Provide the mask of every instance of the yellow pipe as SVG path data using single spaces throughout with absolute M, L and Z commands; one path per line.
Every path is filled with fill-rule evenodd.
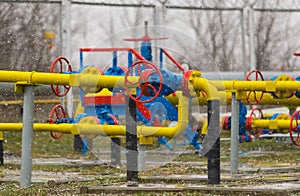
M 1 70 L 0 73 L 1 82 L 9 82 L 35 85 L 40 84 L 66 85 L 73 86 L 105 88 L 106 87 L 124 87 L 124 76 L 110 76 L 90 74 L 62 74 L 54 73 L 32 72 L 11 71 L 7 71 Z M 193 87 L 197 91 L 204 91 L 207 95 L 209 100 L 212 99 L 219 99 L 218 90 L 237 91 L 263 91 L 267 92 L 286 91 L 300 91 L 300 82 L 294 81 L 221 81 L 209 81 L 204 78 L 200 78 L 200 74 L 194 74 L 197 76 L 192 75 L 189 79 Z M 139 80 L 139 76 L 129 76 L 128 80 L 132 82 L 136 82 Z M 134 85 L 129 85 L 129 87 L 134 87 Z
M 294 108 L 295 107 L 300 106 L 300 99 L 295 96 L 291 97 L 292 98 L 282 99 L 277 99 L 273 97 L 270 93 L 264 93 L 262 100 L 258 103 L 254 105 L 282 105 L 288 107 Z M 254 95 L 254 93 L 251 93 L 249 99 L 252 101 L 250 102 L 255 102 Z M 262 92 L 256 92 L 256 97 L 259 98 L 260 98 Z M 249 104 L 247 100 L 242 100 L 244 104 Z M 228 94 L 231 99 L 231 93 L 229 92 L 227 92 L 226 95 Z
M 138 137 L 152 136 L 157 137 L 163 137 L 171 138 L 181 134 L 187 127 L 188 125 L 188 98 L 185 97 L 180 94 L 179 93 L 178 115 L 178 120 L 177 124 L 173 127 L 159 127 L 147 126 L 141 125 L 143 126 L 137 126 L 137 129 Z M 121 135 L 125 135 L 126 131 L 126 126 L 122 125 L 97 125 L 77 124 L 77 129 L 80 134 L 99 134 L 111 136 Z
M 199 71 L 195 70 L 193 70 L 189 77 L 188 79 L 187 77 L 188 83 L 187 88 L 190 88 L 188 89 L 184 89 L 187 90 L 191 93 L 189 94 L 195 94 L 191 91 L 195 91 L 197 95 L 198 94 L 201 94 L 200 91 L 204 91 L 206 94 L 208 100 L 219 100 L 220 98 L 219 93 L 214 85 L 204 78 L 201 77 L 201 73 Z
M 74 124 L 52 124 L 38 123 L 34 123 L 33 126 L 34 131 L 47 131 L 58 132 L 74 134 L 78 134 L 77 130 L 76 129 L 76 125 Z M 23 124 L 21 123 L 0 123 L 0 130 L 3 131 L 22 131 Z
M 270 93 L 264 93 L 263 97 L 261 101 L 254 105 L 282 105 L 287 107 L 292 108 L 299 106 L 300 106 L 300 99 L 295 96 L 285 99 L 277 99 L 273 97 Z M 220 104 L 223 105 L 230 105 L 231 103 L 232 92 L 229 91 L 223 92 L 218 91 L 218 95 L 220 98 Z M 203 96 L 204 95 L 200 93 L 200 95 L 199 96 L 192 99 L 192 105 L 206 105 L 207 103 L 207 97 Z M 165 97 L 173 105 L 177 105 L 178 103 L 178 97 L 172 94 Z M 255 98 L 254 97 L 254 93 L 251 93 L 249 97 L 250 101 L 252 102 L 256 102 Z M 244 99 L 240 101 L 242 101 L 244 105 L 249 105 L 249 102 L 245 99 Z M 256 97 L 258 98 L 260 97 L 262 92 L 257 91 L 259 92 L 256 92 Z M 177 90 L 176 94 L 179 92 Z
M 112 136 L 121 135 L 125 135 L 126 131 L 126 127 L 123 125 L 98 125 L 92 124 L 94 125 L 84 124 L 52 124 L 34 123 L 33 126 L 34 131 L 47 131 L 67 133 L 75 135 L 80 134 L 95 134 Z M 137 126 L 138 137 L 145 136 L 149 136 L 162 137 L 162 136 L 170 138 L 174 137 L 180 134 L 187 128 L 188 124 L 188 98 L 187 98 L 179 94 L 178 114 L 178 120 L 177 124 L 173 127 L 164 127 L 142 126 Z M 22 131 L 22 123 L 0 123 L 0 131 Z
M 251 124 L 253 129 L 265 128 L 273 130 L 280 130 L 289 129 L 290 127 L 290 120 L 266 120 L 252 119 L 252 124 Z M 297 126 L 297 123 L 295 119 L 292 123 L 294 128 L 294 126 Z
M 35 85 L 36 84 L 45 84 L 64 85 L 69 85 L 72 80 L 74 80 L 74 75 L 72 74 L 61 74 L 37 72 L 31 72 L 11 71 L 7 71 L 1 70 L 0 73 L 1 82 L 9 82 L 16 83 L 20 82 L 22 83 Z
M 51 99 L 47 100 L 35 100 L 34 103 L 37 104 L 52 104 L 52 103 L 56 104 L 61 103 L 61 100 L 57 99 Z M 24 101 L 22 100 L 16 100 L 14 101 L 0 101 L 0 105 L 20 105 L 24 103 Z M 80 102 L 80 100 L 78 99 L 74 99 L 73 102 Z M 66 102 L 66 100 L 63 101 Z
M 300 91 L 300 82 L 294 81 L 238 81 L 232 80 L 234 81 L 212 81 L 218 90 L 237 91 L 263 91 L 267 92 L 286 91 Z

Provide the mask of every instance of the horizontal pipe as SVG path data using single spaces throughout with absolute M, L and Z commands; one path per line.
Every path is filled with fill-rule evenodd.
M 71 133 L 76 134 L 75 124 L 54 124 L 38 123 L 34 123 L 33 126 L 34 131 L 49 131 L 54 132 Z M 0 123 L 0 130 L 3 131 L 22 131 L 23 124 L 21 123 Z
M 252 122 L 252 128 L 255 129 L 261 128 L 265 128 L 273 130 L 277 130 L 290 129 L 290 120 L 267 120 L 253 119 Z M 294 126 L 297 126 L 297 121 L 295 120 L 294 119 L 292 123 L 294 128 Z
M 270 93 L 264 93 L 264 94 L 261 101 L 255 104 L 256 105 L 280 105 L 285 106 L 290 108 L 294 108 L 300 106 L 300 98 L 295 97 L 297 96 L 292 96 L 291 98 L 281 99 L 277 99 L 273 97 Z M 220 103 L 222 105 L 230 105 L 231 103 L 232 92 L 228 91 L 227 92 L 223 92 L 219 91 Z M 199 95 L 201 96 L 192 99 L 192 105 L 206 105 L 207 103 L 207 97 L 206 97 L 201 94 Z M 177 105 L 176 99 L 177 98 L 172 95 L 166 97 L 173 105 Z M 249 99 L 252 103 L 256 102 L 254 95 L 254 93 L 252 93 L 251 94 L 249 90 L 246 94 L 250 93 L 249 98 Z M 242 101 L 244 105 L 250 105 L 250 104 L 247 100 L 247 98 L 244 99 L 240 101 Z M 256 91 L 256 97 L 258 100 L 261 96 L 262 92 L 258 91 L 257 93 Z
M 34 103 L 37 104 L 57 104 L 61 103 L 61 100 L 57 99 L 46 99 L 48 100 L 44 99 L 46 100 L 35 100 Z M 21 105 L 25 102 L 22 100 L 16 100 L 12 101 L 0 101 L 0 105 Z M 81 100 L 77 99 L 74 99 L 73 102 L 77 103 Z M 66 100 L 63 101 L 66 102 Z
M 66 123 L 58 124 L 54 124 L 34 123 L 33 126 L 34 131 L 47 131 L 67 133 L 75 135 L 80 134 L 95 134 L 112 136 L 121 135 L 125 135 L 125 130 L 127 128 L 123 125 L 109 125 L 87 124 L 64 124 Z M 137 130 L 138 136 L 148 136 L 163 137 L 171 138 L 175 136 L 179 135 L 187 128 L 188 124 L 188 98 L 185 97 L 179 94 L 178 113 L 178 120 L 177 124 L 173 127 L 165 127 L 143 126 L 137 126 Z M 23 123 L 0 123 L 0 131 L 22 131 Z
M 216 86 L 218 90 L 239 91 L 263 91 L 267 92 L 286 91 L 300 91 L 300 82 L 294 81 L 213 81 L 214 85 Z
M 1 70 L 0 73 L 0 82 L 6 82 L 30 84 L 34 85 L 41 84 L 45 84 L 77 86 L 98 87 L 105 88 L 120 87 L 124 87 L 125 80 L 124 82 L 125 76 L 112 76 L 85 74 L 64 74 L 54 73 L 32 72 L 10 71 L 5 71 Z M 294 81 L 209 81 L 204 78 L 194 78 L 192 84 L 195 90 L 201 90 L 205 91 L 209 99 L 217 99 L 218 95 L 217 90 L 238 91 L 263 91 L 267 92 L 286 91 L 300 91 L 300 82 Z M 139 80 L 139 76 L 129 76 L 128 79 L 132 82 L 136 82 Z M 134 87 L 133 85 L 128 87 Z
M 33 72 L 12 71 L 8 71 L 0 70 L 0 81 L 3 82 L 21 83 L 35 85 L 41 84 L 45 84 L 50 85 L 50 84 L 59 85 L 70 85 L 74 79 L 74 74 L 65 74 L 53 73 Z
M 231 81 L 234 80 L 244 81 L 247 73 L 243 72 L 201 72 L 201 77 L 205 78 L 211 82 L 216 82 L 216 84 L 220 83 L 220 87 L 217 89 L 223 89 L 225 90 L 223 82 L 227 80 Z M 273 72 L 264 71 L 263 73 L 265 81 L 266 80 L 271 80 L 272 77 L 283 74 L 292 76 L 295 78 L 299 76 L 300 76 L 300 72 L 277 72 L 271 71 Z M 8 96 L 10 95 L 14 95 L 13 86 L 15 84 L 3 83 L 0 82 L 0 93 Z M 35 91 L 37 95 L 47 95 L 52 94 L 50 86 L 38 86 Z M 81 49 L 85 51 L 92 50 L 91 48 L 83 48 Z
M 215 80 L 223 81 L 228 80 L 232 81 L 233 80 L 245 81 L 245 80 L 247 73 L 245 72 L 235 72 L 227 71 L 224 71 L 220 72 L 201 72 L 201 76 L 207 79 L 212 81 Z M 295 78 L 299 76 L 300 76 L 300 72 L 298 71 L 289 72 L 285 71 L 263 71 L 262 75 L 263 73 L 264 80 L 270 80 L 275 76 L 283 75 L 287 75 L 291 76 Z
M 80 52 L 109 52 L 126 51 L 130 52 L 136 57 L 137 57 L 138 60 L 146 60 L 141 54 L 134 49 L 130 48 L 80 48 Z

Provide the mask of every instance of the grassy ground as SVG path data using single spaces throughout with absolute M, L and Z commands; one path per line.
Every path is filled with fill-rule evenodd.
M 0 195 L 77 195 L 82 186 L 91 185 L 118 185 L 126 183 L 125 177 L 126 173 L 124 167 L 119 168 L 110 166 L 106 164 L 101 164 L 96 166 L 81 166 L 47 165 L 33 165 L 33 171 L 41 171 L 56 172 L 62 175 L 66 172 L 80 172 L 84 174 L 92 174 L 96 176 L 93 180 L 85 181 L 81 181 L 77 180 L 61 183 L 46 182 L 41 184 L 34 184 L 28 189 L 19 188 L 20 182 L 14 183 L 1 182 L 0 189 Z M 289 163 L 297 165 L 300 161 L 300 150 L 288 142 L 278 141 L 274 139 L 266 139 L 264 140 L 255 140 L 250 143 L 243 143 L 239 145 L 240 156 L 238 161 L 241 163 L 264 164 L 262 163 L 276 164 Z M 98 159 L 93 154 L 83 155 L 73 152 L 73 135 L 65 135 L 59 140 L 54 140 L 48 132 L 35 133 L 33 139 L 33 158 L 39 158 L 43 157 L 47 158 L 56 157 L 70 158 L 89 159 Z M 205 175 L 207 171 L 206 167 L 202 167 L 179 163 L 196 162 L 201 162 L 206 163 L 206 158 L 202 158 L 195 154 L 191 153 L 189 154 L 183 154 L 175 157 L 174 162 L 140 173 L 140 176 L 152 176 L 159 175 L 182 174 L 190 175 L 197 174 L 201 174 Z M 21 132 L 4 132 L 5 141 L 4 146 L 5 153 L 14 156 L 21 157 Z M 21 122 L 22 118 L 18 107 L 6 106 L 1 106 L 0 110 L 4 111 L 2 122 Z M 221 163 L 225 163 L 230 161 L 230 142 L 221 142 Z M 37 106 L 38 110 L 36 116 L 41 117 L 38 122 L 46 122 L 47 118 L 47 112 L 53 106 L 42 106 Z M 20 169 L 20 165 L 10 164 L 6 164 L 0 168 L 0 176 L 2 176 L 2 171 L 7 170 L 15 171 Z M 229 137 L 229 132 L 223 131 L 221 137 Z M 190 192 L 189 195 L 199 195 L 199 193 Z M 222 174 L 228 174 L 228 171 L 224 171 L 221 167 Z M 152 195 L 162 195 L 160 194 L 152 193 Z M 14 116 L 12 119 L 8 116 Z M 121 144 L 124 145 L 124 139 Z M 192 150 L 192 147 L 186 148 Z M 168 193 L 172 195 L 176 193 Z M 181 195 L 188 195 L 186 193 Z M 5 111 L 9 111 L 7 114 Z
M 74 181 L 62 183 L 53 183 L 49 182 L 41 184 L 34 184 L 30 189 L 21 189 L 18 183 L 2 183 L 0 189 L 0 195 L 66 195 L 79 194 L 80 187 L 88 185 L 101 185 L 124 184 L 127 180 L 123 177 L 126 173 L 125 168 L 120 168 L 112 167 L 106 164 L 101 164 L 97 166 L 84 166 L 80 167 L 76 166 L 36 165 L 33 166 L 33 171 L 66 172 L 81 172 L 89 174 L 95 174 L 97 177 L 90 181 Z M 274 139 L 256 140 L 250 143 L 244 143 L 240 144 L 240 155 L 239 162 L 260 163 L 264 162 L 275 163 L 300 163 L 300 153 L 299 149 L 287 142 L 279 142 Z M 74 153 L 73 148 L 73 135 L 65 135 L 59 140 L 52 139 L 49 133 L 43 133 L 34 133 L 33 144 L 33 157 L 55 157 L 93 159 L 97 158 L 91 154 L 85 155 Z M 179 174 L 185 174 L 189 175 L 196 174 L 206 174 L 206 169 L 202 167 L 197 167 L 193 165 L 185 165 L 179 163 L 194 162 L 206 162 L 206 158 L 202 158 L 195 154 L 184 154 L 176 157 L 174 163 L 170 163 L 139 174 L 145 176 Z M 4 148 L 6 153 L 12 154 L 17 156 L 21 155 L 21 132 L 5 132 L 5 139 Z M 221 162 L 229 162 L 230 158 L 230 147 L 229 142 L 221 142 Z M 0 171 L 5 169 L 14 170 L 20 169 L 20 165 L 5 164 Z M 255 153 L 248 156 L 247 153 L 254 152 L 265 152 L 259 156 L 255 156 Z M 188 193 L 191 195 L 196 195 L 196 193 Z

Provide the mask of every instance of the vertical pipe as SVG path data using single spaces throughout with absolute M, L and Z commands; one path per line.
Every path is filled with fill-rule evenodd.
M 155 35 L 157 37 L 164 37 L 165 31 L 164 33 L 165 17 L 165 12 L 166 8 L 165 6 L 165 2 L 160 2 L 160 4 L 157 4 L 154 8 L 154 17 Z M 163 45 L 163 41 L 161 40 L 154 40 L 154 44 L 157 49 L 158 47 Z M 157 59 L 159 50 L 156 52 L 155 53 L 155 59 Z M 159 41 L 159 45 L 158 43 Z
M 83 53 L 84 52 L 80 51 L 80 68 L 84 67 L 83 66 Z
M 22 139 L 22 145 L 21 166 L 21 187 L 26 188 L 30 187 L 31 183 L 32 160 L 32 139 L 33 135 L 34 109 L 34 86 L 26 86 L 25 84 L 24 89 L 24 103 L 23 118 Z
M 138 151 L 137 146 L 138 142 L 137 133 L 137 126 L 136 121 L 137 117 L 136 108 L 136 102 L 133 100 L 128 96 L 126 96 L 126 152 L 127 150 L 126 159 L 127 180 L 128 181 L 137 182 L 138 180 Z
M 253 7 L 250 6 L 250 9 L 248 10 L 249 18 L 249 35 L 250 53 L 250 62 L 251 70 L 253 70 L 257 69 L 256 61 L 255 46 L 255 40 L 254 33 L 255 35 L 254 22 L 254 12 Z
M 246 50 L 245 37 L 245 33 L 244 18 L 244 9 L 245 8 L 241 9 L 241 35 L 242 51 L 242 59 L 243 67 L 246 67 Z M 246 70 L 243 71 L 246 72 Z
M 208 133 L 212 136 L 210 140 L 214 143 L 213 144 L 211 148 L 206 155 L 207 155 L 208 161 L 208 184 L 220 184 L 220 119 L 220 107 L 219 100 L 208 100 Z
M 236 94 L 234 93 L 232 93 L 232 97 L 231 110 L 232 114 L 231 119 L 231 137 L 230 150 L 231 148 L 230 157 L 230 169 L 231 177 L 234 178 L 235 178 L 238 173 L 238 144 L 239 130 L 239 110 L 240 102 L 236 100 Z
M 163 67 L 163 51 L 160 47 L 160 53 L 159 57 L 160 61 L 160 69 L 164 68 Z
M 128 70 L 129 68 L 133 63 L 132 57 L 132 53 L 130 52 L 128 52 Z M 132 69 L 130 73 L 131 75 L 132 73 Z
M 118 138 L 113 137 L 112 139 L 111 137 L 111 164 L 117 166 L 121 166 L 121 140 L 122 139 Z
M 60 51 L 59 51 L 62 56 L 64 53 L 64 43 L 65 45 L 64 38 L 64 30 L 65 32 L 64 25 L 65 27 L 64 23 L 64 19 L 63 21 L 64 15 L 64 5 L 63 1 L 62 1 L 59 8 L 59 24 L 60 28 L 58 29 L 60 29 L 59 33 L 60 41 Z M 63 108 L 65 108 L 64 103 L 64 98 L 62 97 L 60 97 L 60 103 Z M 61 88 L 59 89 L 63 91 L 63 87 L 59 87 Z
M 117 67 L 117 51 L 114 51 L 113 54 L 113 67 Z
M 157 7 L 156 5 L 153 9 L 153 22 L 155 29 L 155 37 L 159 37 L 158 22 L 158 12 Z M 154 56 L 154 59 L 158 59 L 158 53 L 155 49 L 153 52 Z M 154 40 L 154 47 L 157 48 L 158 48 L 158 41 L 156 40 Z
M 70 24 L 71 18 L 71 1 L 69 0 L 63 0 L 62 3 L 62 11 L 61 15 L 62 25 L 62 55 L 70 59 L 71 57 L 71 22 Z M 72 88 L 71 88 L 66 96 L 67 102 L 67 111 L 68 117 L 73 117 L 73 92 Z

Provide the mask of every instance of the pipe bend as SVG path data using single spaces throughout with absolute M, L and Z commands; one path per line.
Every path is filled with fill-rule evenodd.
M 212 83 L 207 80 L 207 79 L 198 77 L 193 83 L 193 85 L 196 91 L 203 91 L 205 92 L 207 96 L 207 100 L 219 100 L 220 98 L 220 96 L 216 86 Z
M 181 134 L 188 126 L 188 117 L 189 111 L 188 102 L 188 98 L 182 95 L 182 92 L 177 92 L 178 98 L 179 98 L 178 105 L 178 121 L 176 125 L 172 127 L 161 127 L 143 126 L 139 126 L 137 127 L 138 135 L 141 136 L 151 136 L 160 137 L 165 136 L 163 137 L 171 138 Z

